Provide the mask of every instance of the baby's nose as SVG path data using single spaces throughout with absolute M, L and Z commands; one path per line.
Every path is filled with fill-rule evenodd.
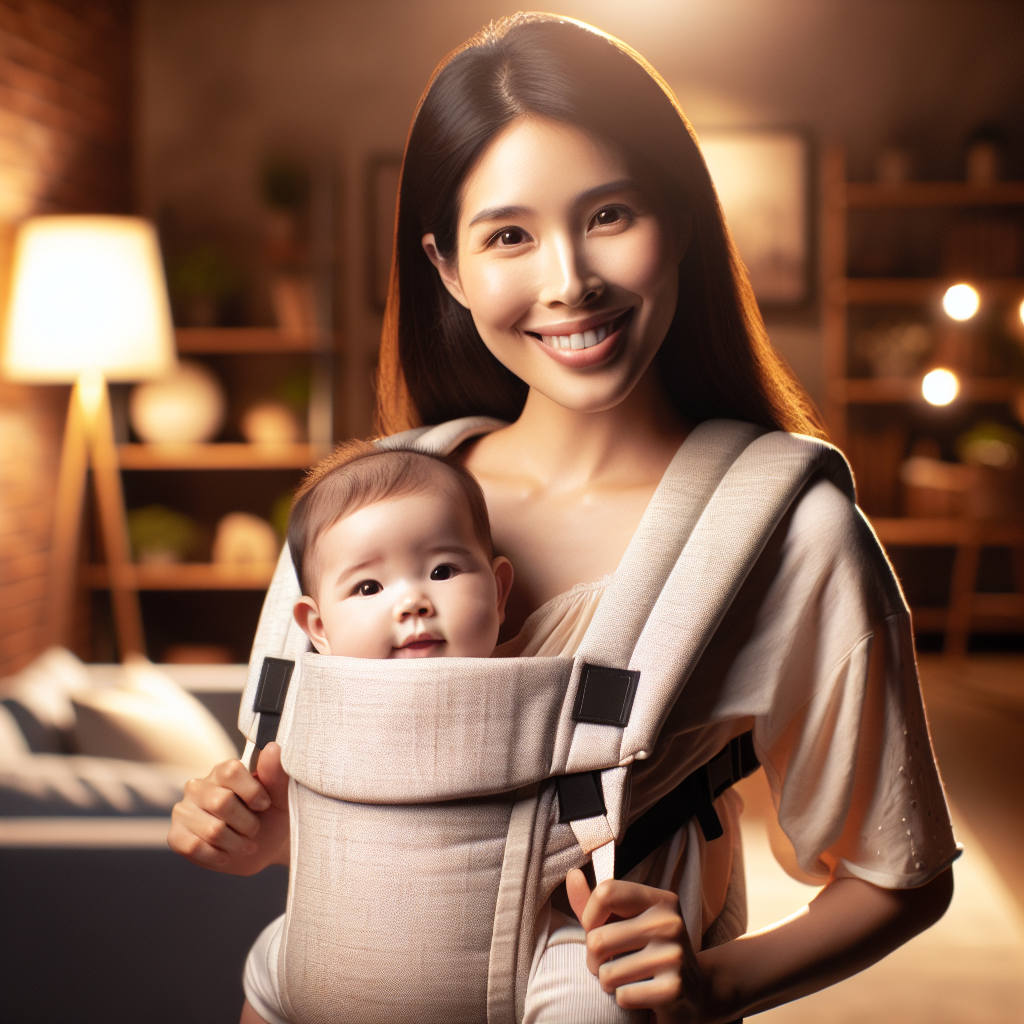
M 431 617 L 435 614 L 432 604 L 426 595 L 419 593 L 406 593 L 396 603 L 394 610 L 395 619 L 400 622 L 412 617 Z

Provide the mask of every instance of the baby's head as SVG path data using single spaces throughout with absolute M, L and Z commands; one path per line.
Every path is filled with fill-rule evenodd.
M 465 469 L 448 459 L 405 450 L 383 451 L 368 442 L 350 442 L 313 468 L 295 495 L 287 536 L 303 595 L 293 610 L 297 621 L 320 653 L 370 658 L 489 656 L 495 645 L 513 575 L 508 559 L 493 556 L 486 506 L 479 485 Z

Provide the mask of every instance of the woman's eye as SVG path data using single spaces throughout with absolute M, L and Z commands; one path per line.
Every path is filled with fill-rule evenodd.
M 457 571 L 455 567 L 451 565 L 446 564 L 435 567 L 430 574 L 430 579 L 434 581 L 442 581 L 450 579 L 455 575 Z
M 356 585 L 356 593 L 361 596 L 372 596 L 378 594 L 383 588 L 379 582 L 374 580 L 365 580 Z
M 602 208 L 593 217 L 591 223 L 591 227 L 609 226 L 619 224 L 625 222 L 628 216 L 627 212 L 624 208 L 616 206 Z
M 519 228 L 511 227 L 503 229 L 492 238 L 492 242 L 502 247 L 512 247 L 521 244 L 530 238 L 525 231 Z

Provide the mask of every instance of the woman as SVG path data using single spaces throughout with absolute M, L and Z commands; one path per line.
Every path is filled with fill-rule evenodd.
M 813 405 L 771 348 L 692 132 L 661 79 L 628 47 L 579 23 L 543 15 L 517 15 L 483 31 L 438 67 L 414 119 L 403 168 L 396 248 L 379 371 L 379 418 L 383 433 L 479 413 L 511 424 L 465 445 L 462 458 L 484 488 L 496 546 L 517 568 L 502 655 L 573 654 L 666 468 L 694 425 L 716 417 L 823 436 Z M 536 958 L 524 1009 L 527 1021 L 642 1020 L 650 1009 L 658 1021 L 726 1022 L 817 990 L 869 965 L 940 917 L 952 896 L 950 863 L 956 854 L 920 705 L 905 605 L 869 530 L 831 483 L 812 482 L 756 566 L 686 687 L 650 760 L 634 765 L 630 817 L 637 817 L 666 791 L 668 776 L 697 767 L 731 737 L 751 727 L 798 869 L 826 886 L 804 912 L 760 933 L 746 936 L 737 800 L 727 792 L 716 803 L 726 834 L 712 843 L 686 827 L 624 880 L 604 882 L 591 893 L 582 872 L 574 871 L 538 920 Z M 175 813 L 170 845 L 200 864 L 241 874 L 287 859 L 287 797 L 276 749 L 267 747 L 256 780 L 234 761 L 191 783 Z M 248 1004 L 242 1021 L 262 1019 Z

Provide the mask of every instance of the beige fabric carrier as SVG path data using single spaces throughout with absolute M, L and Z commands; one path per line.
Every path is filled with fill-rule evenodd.
M 300 591 L 287 550 L 283 553 L 260 620 L 239 718 L 241 732 L 256 741 L 262 716 L 252 710 L 266 656 L 295 662 L 278 734 L 290 783 L 291 863 L 286 920 L 277 967 L 282 1004 L 291 1020 L 329 1024 L 521 1021 L 533 955 L 536 914 L 570 870 L 592 859 L 598 879 L 613 875 L 615 843 L 623 839 L 629 813 L 630 764 L 653 751 L 663 722 L 731 601 L 777 525 L 812 476 L 824 473 L 853 498 L 850 471 L 838 450 L 814 439 L 719 419 L 693 429 L 670 463 L 574 658 L 367 660 L 313 654 L 291 614 Z M 477 417 L 399 434 L 381 444 L 444 453 L 500 424 Z M 559 822 L 556 778 L 598 771 L 605 812 L 566 823 Z

